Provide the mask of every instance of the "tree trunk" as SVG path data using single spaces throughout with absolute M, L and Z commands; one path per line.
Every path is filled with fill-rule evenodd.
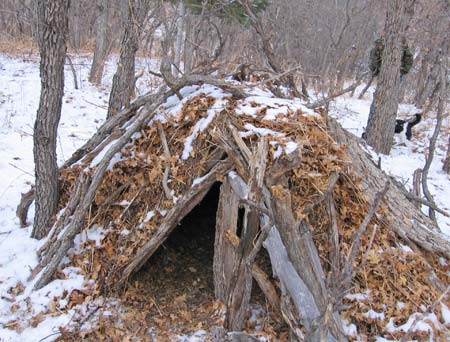
M 444 171 L 448 174 L 450 174 L 450 136 L 449 136 L 447 148 L 446 158 L 443 164 L 443 171 Z
M 410 14 L 409 10 L 414 4 L 414 0 L 394 0 L 389 2 L 387 13 L 385 28 L 386 34 L 386 41 L 382 58 L 382 63 L 378 83 L 370 110 L 366 133 L 366 140 L 378 153 L 389 154 L 393 140 L 396 116 L 397 115 L 400 77 L 401 53 L 402 53 L 401 42 L 406 24 L 408 15 Z
M 135 56 L 138 49 L 139 41 L 143 23 L 148 13 L 150 0 L 130 0 L 128 8 L 128 17 L 122 37 L 120 55 L 116 72 L 113 78 L 113 82 L 109 102 L 107 117 L 108 118 L 116 114 L 124 107 L 129 105 L 133 94 L 135 83 Z
M 96 35 L 95 42 L 95 48 L 94 55 L 89 76 L 89 82 L 99 85 L 101 84 L 104 69 L 104 65 L 112 44 L 112 40 L 109 36 L 110 32 L 109 31 L 108 22 L 110 9 L 108 0 L 98 0 L 97 9 L 98 7 L 98 15 Z
M 71 1 L 70 6 L 70 13 L 71 11 L 70 20 L 70 31 L 69 29 L 71 47 L 76 50 L 80 49 L 81 45 L 81 28 L 80 21 L 81 9 L 81 5 L 80 1 Z
M 58 171 L 56 151 L 57 128 L 59 123 L 61 111 L 64 86 L 64 63 L 66 55 L 66 41 L 68 29 L 68 16 L 69 0 L 60 1 L 56 0 L 38 0 L 39 42 L 41 59 L 40 64 L 41 90 L 40 101 L 34 128 L 34 154 L 36 185 L 36 211 L 32 236 L 39 239 L 44 237 L 47 233 L 57 209 L 58 197 Z
M 175 76 L 179 74 L 181 60 L 183 43 L 184 28 L 185 14 L 185 7 L 184 0 L 180 0 L 179 3 L 178 11 L 177 26 L 177 34 L 176 38 L 175 49 L 174 64 L 176 69 L 173 73 Z

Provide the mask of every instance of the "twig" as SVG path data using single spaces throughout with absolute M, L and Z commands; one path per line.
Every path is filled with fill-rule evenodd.
M 252 86 L 255 87 L 259 86 L 273 81 L 281 78 L 291 73 L 300 69 L 302 69 L 302 66 L 300 65 L 298 66 L 297 66 L 284 72 L 277 74 L 267 79 L 257 83 L 254 85 Z
M 342 284 L 345 286 L 351 281 L 353 267 L 357 252 L 359 249 L 361 242 L 361 238 L 365 231 L 369 223 L 376 211 L 381 200 L 387 192 L 389 188 L 390 183 L 386 182 L 385 186 L 381 192 L 377 192 L 374 199 L 369 211 L 355 234 L 354 240 L 351 246 L 351 248 L 346 261 L 344 265 L 343 278 Z
M 324 98 L 313 103 L 307 105 L 307 108 L 311 109 L 315 109 L 323 106 L 330 102 L 331 100 L 344 94 L 348 92 L 352 91 L 358 87 L 361 81 L 357 79 L 357 81 L 348 87 L 344 89 L 343 90 L 328 96 L 329 97 Z
M 9 165 L 30 176 L 34 178 L 34 174 L 31 173 L 11 163 L 8 163 Z
M 433 134 L 431 138 L 425 165 L 422 171 L 422 186 L 424 194 L 427 199 L 430 203 L 435 204 L 433 197 L 430 191 L 429 191 L 427 182 L 428 174 L 434 156 L 437 140 L 441 129 L 443 118 L 446 96 L 447 85 L 446 78 L 446 72 L 444 71 L 444 67 L 440 64 L 440 90 L 438 107 L 437 114 L 437 120 Z M 429 216 L 431 220 L 435 222 L 437 227 L 437 222 L 435 214 L 435 210 L 430 206 L 429 212 Z
M 368 255 L 370 252 L 371 251 L 374 240 L 378 227 L 375 223 L 374 227 L 369 243 L 365 253 L 362 259 L 361 263 L 359 267 L 360 269 L 364 268 L 368 257 Z
M 164 130 L 160 121 L 157 121 L 157 126 L 164 152 L 166 159 L 166 163 L 163 178 L 163 188 L 167 199 L 173 199 L 172 193 L 169 187 L 168 186 L 168 182 L 170 167 L 170 160 L 171 156 L 166 137 Z
M 329 178 L 327 191 L 324 197 L 326 200 L 326 205 L 328 213 L 330 217 L 331 222 L 330 227 L 330 244 L 331 248 L 330 252 L 331 270 L 331 274 L 333 279 L 331 280 L 332 284 L 337 282 L 337 276 L 340 269 L 340 257 L 339 234 L 336 211 L 335 204 L 333 196 L 333 190 L 336 183 L 339 178 L 339 174 L 340 173 L 336 172 Z
M 442 209 L 441 209 L 434 203 L 422 198 L 415 195 L 411 193 L 409 193 L 405 191 L 406 192 L 403 192 L 405 196 L 406 197 L 410 200 L 417 202 L 426 206 L 427 206 L 433 210 L 445 216 L 446 217 L 450 217 L 450 214 L 446 211 Z

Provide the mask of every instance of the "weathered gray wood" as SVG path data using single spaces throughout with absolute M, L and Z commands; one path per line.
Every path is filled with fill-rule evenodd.
M 392 189 L 385 197 L 386 215 L 384 218 L 390 228 L 408 244 L 410 240 L 416 245 L 430 252 L 439 254 L 450 259 L 450 242 L 446 236 L 436 230 L 433 222 L 410 202 L 405 195 L 406 189 L 399 189 L 400 184 L 394 183 Z M 340 125 L 334 119 L 329 117 L 328 122 L 329 131 L 336 141 L 340 144 L 348 146 L 348 153 L 352 162 L 352 170 L 360 176 L 362 189 L 361 190 L 369 197 L 373 198 L 376 192 L 384 186 L 389 177 L 374 164 L 367 152 L 359 145 L 360 139 L 348 132 L 344 131 Z
M 237 230 L 237 226 L 239 203 L 239 198 L 233 190 L 227 177 L 225 179 L 220 190 L 220 195 L 216 218 L 216 228 L 214 250 L 213 272 L 214 276 L 215 298 L 224 302 L 229 288 L 230 279 L 234 266 L 234 249 L 231 243 L 225 237 L 226 231 L 236 234 Z
M 276 227 L 274 225 L 270 231 L 268 237 L 264 243 L 264 246 L 269 253 L 274 274 L 280 279 L 282 293 L 289 296 L 293 301 L 300 315 L 300 319 L 305 328 L 310 329 L 312 325 L 312 322 L 320 317 L 320 312 L 318 306 L 314 300 L 313 295 L 297 272 L 288 255 L 286 248 Z
M 84 224 L 84 219 L 95 197 L 96 191 L 101 182 L 114 155 L 119 152 L 129 141 L 133 134 L 141 129 L 142 125 L 146 123 L 155 115 L 155 111 L 166 99 L 165 95 L 160 95 L 158 101 L 149 106 L 144 108 L 136 117 L 132 119 L 125 132 L 115 144 L 109 148 L 105 155 L 96 168 L 91 178 L 87 181 L 86 190 L 83 194 L 71 219 L 67 226 L 64 227 L 58 237 L 60 241 L 60 246 L 55 254 L 51 253 L 51 260 L 48 260 L 47 255 L 44 259 L 46 263 L 40 263 L 37 268 L 44 267 L 40 273 L 39 278 L 35 284 L 35 289 L 42 288 L 51 280 L 61 261 L 73 243 L 73 239 L 80 231 Z M 86 180 L 81 175 L 78 182 Z
M 280 301 L 277 290 L 270 280 L 268 275 L 253 262 L 257 252 L 259 251 L 262 244 L 262 241 L 266 239 L 268 232 L 265 235 L 263 231 L 258 238 L 258 241 L 261 245 L 255 252 L 255 247 L 249 255 L 246 262 L 251 266 L 252 275 L 255 280 L 266 297 L 274 315 L 275 315 L 275 319 L 281 320 Z M 237 248 L 239 245 L 240 239 L 233 233 L 227 230 L 225 236 L 230 243 L 233 248 Z M 261 237 L 263 233 L 265 237 Z
M 134 258 L 124 269 L 121 277 L 117 283 L 119 286 L 124 284 L 132 273 L 140 269 L 148 260 L 158 248 L 167 238 L 172 231 L 177 225 L 204 197 L 219 177 L 223 176 L 231 170 L 232 165 L 229 160 L 217 162 L 217 163 L 205 177 L 204 175 L 202 182 L 195 185 L 181 198 L 177 201 L 176 205 L 171 209 L 151 239 L 139 249 Z
M 412 193 L 415 197 L 420 198 L 421 198 L 421 184 L 422 170 L 419 168 L 415 170 L 413 176 L 413 186 Z M 416 202 L 415 205 L 418 210 L 422 209 L 421 208 L 421 206 L 420 202 Z
M 231 331 L 238 331 L 242 329 L 248 310 L 252 286 L 252 273 L 251 275 L 252 263 L 247 258 L 251 251 L 253 241 L 258 231 L 259 225 L 259 213 L 256 209 L 247 206 L 244 215 L 244 222 L 240 242 L 236 252 L 235 265 L 232 278 L 227 296 L 227 310 L 225 318 L 225 327 Z M 267 144 L 264 138 L 261 138 L 257 146 L 257 150 L 252 155 L 250 162 L 250 173 L 249 190 L 248 199 L 258 204 L 261 200 L 267 159 Z

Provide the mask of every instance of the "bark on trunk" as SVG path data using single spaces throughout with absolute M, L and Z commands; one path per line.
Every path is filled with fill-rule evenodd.
M 134 91 L 135 81 L 135 56 L 138 49 L 140 36 L 142 29 L 142 25 L 148 13 L 150 1 L 146 0 L 130 0 L 128 8 L 128 17 L 122 37 L 120 55 L 116 72 L 113 78 L 113 82 L 109 102 L 107 117 L 108 118 L 118 113 L 124 107 L 129 105 Z
M 174 76 L 176 77 L 179 73 L 182 53 L 183 41 L 184 30 L 185 12 L 185 7 L 184 0 L 180 0 L 179 3 L 178 11 L 177 28 L 177 34 L 176 38 L 175 51 L 174 64 L 177 70 L 174 70 Z
M 385 27 L 386 35 L 386 41 L 382 58 L 382 63 L 378 83 L 370 110 L 366 133 L 366 140 L 378 153 L 389 154 L 393 140 L 396 116 L 397 115 L 400 77 L 401 54 L 402 52 L 401 42 L 406 24 L 406 18 L 409 14 L 409 10 L 414 3 L 414 0 L 394 0 L 389 2 Z
M 236 235 L 237 229 L 239 203 L 239 198 L 233 191 L 226 177 L 221 187 L 218 208 L 216 218 L 216 229 L 214 251 L 214 258 L 213 267 L 214 275 L 215 297 L 218 300 L 225 302 L 227 294 L 234 263 L 234 248 L 230 242 L 225 237 L 226 232 L 228 231 Z
M 248 312 L 252 286 L 252 271 L 253 260 L 249 260 L 249 256 L 253 248 L 253 242 L 257 234 L 259 227 L 260 215 L 257 209 L 248 207 L 245 212 L 244 221 L 240 242 L 236 252 L 235 263 L 227 295 L 227 310 L 225 318 L 225 328 L 231 331 L 238 331 L 242 330 Z M 253 202 L 259 204 L 261 200 L 265 172 L 267 159 L 267 145 L 263 138 L 259 143 L 256 151 L 252 154 L 250 162 L 250 175 L 248 199 Z
M 104 65 L 112 44 L 112 40 L 110 39 L 109 34 L 110 34 L 108 25 L 109 13 L 109 0 L 98 0 L 97 9 L 98 7 L 98 13 L 97 28 L 95 42 L 95 48 L 94 55 L 89 76 L 89 82 L 99 85 L 101 84 L 104 69 Z
M 40 101 L 34 128 L 34 153 L 36 184 L 36 212 L 32 234 L 32 237 L 40 239 L 46 235 L 51 224 L 57 208 L 58 198 L 58 171 L 56 151 L 57 128 L 59 123 L 61 111 L 64 86 L 64 63 L 66 55 L 66 43 L 68 28 L 68 16 L 69 0 L 60 1 L 52 0 L 40 0 L 38 4 L 39 28 L 39 40 L 41 59 L 40 64 L 41 90 Z
M 450 174 L 450 137 L 449 135 L 449 139 L 448 143 L 447 148 L 446 158 L 443 164 L 443 170 L 448 174 Z

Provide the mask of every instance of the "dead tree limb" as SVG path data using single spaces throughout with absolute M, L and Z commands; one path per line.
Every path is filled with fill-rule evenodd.
M 358 251 L 361 244 L 361 240 L 362 236 L 366 230 L 368 225 L 376 211 L 382 199 L 386 194 L 391 184 L 387 181 L 382 191 L 376 193 L 375 197 L 367 214 L 357 230 L 354 235 L 352 244 L 344 265 L 342 275 L 341 284 L 343 287 L 343 292 L 346 292 L 351 283 L 354 273 L 354 266 Z
M 239 206 L 239 197 L 234 191 L 227 176 L 220 188 L 220 194 L 216 218 L 216 228 L 214 248 L 213 274 L 214 278 L 215 299 L 225 302 L 227 293 L 234 264 L 234 249 L 229 240 L 224 238 L 226 233 L 236 234 L 237 230 L 237 226 Z
M 120 151 L 130 139 L 133 134 L 141 129 L 142 125 L 148 122 L 155 114 L 157 109 L 167 98 L 167 94 L 160 94 L 156 101 L 152 104 L 142 109 L 138 115 L 132 119 L 125 132 L 115 144 L 109 148 L 105 155 L 96 168 L 92 176 L 86 181 L 82 174 L 77 182 L 87 182 L 86 191 L 80 199 L 79 203 L 69 223 L 62 230 L 57 239 L 57 243 L 52 243 L 49 250 L 57 248 L 57 254 L 49 253 L 51 259 L 47 261 L 47 254 L 44 258 L 46 262 L 39 265 L 42 269 L 35 285 L 35 289 L 39 289 L 46 285 L 51 280 L 61 261 L 73 243 L 73 239 L 80 231 L 84 224 L 85 217 L 95 197 L 96 191 L 101 182 L 114 155 Z
M 374 79 L 374 78 L 375 77 L 371 76 L 367 84 L 364 89 L 363 89 L 358 97 L 358 99 L 362 99 L 364 95 L 367 91 L 371 85 Z
M 392 190 L 387 193 L 385 197 L 386 213 L 385 219 L 387 224 L 392 227 L 393 231 L 407 243 L 412 242 L 416 245 L 430 252 L 439 254 L 450 259 L 450 243 L 445 235 L 437 231 L 434 224 L 428 217 L 418 210 L 415 207 L 406 197 L 397 183 L 393 183 Z M 384 185 L 389 178 L 382 170 L 378 169 L 370 157 L 359 144 L 360 139 L 345 130 L 332 118 L 328 117 L 328 123 L 329 131 L 338 144 L 342 144 L 348 146 L 347 152 L 352 162 L 352 170 L 360 176 L 362 190 L 368 197 L 374 197 L 375 193 Z
M 244 222 L 239 245 L 236 251 L 235 262 L 233 273 L 227 295 L 227 311 L 225 317 L 225 326 L 228 330 L 235 331 L 241 330 L 245 321 L 249 306 L 249 302 L 252 288 L 252 276 L 251 271 L 253 262 L 247 259 L 253 248 L 253 242 L 257 234 L 259 227 L 259 212 L 251 207 L 246 207 L 244 218 Z M 260 138 L 256 151 L 252 154 L 250 161 L 250 175 L 248 199 L 258 204 L 261 199 L 267 160 L 267 143 L 264 138 Z
M 165 168 L 163 176 L 163 188 L 167 199 L 172 199 L 173 197 L 172 193 L 169 187 L 168 186 L 168 181 L 170 169 L 170 160 L 171 156 L 166 137 L 163 127 L 160 121 L 157 121 L 157 126 L 164 152 L 165 158 L 166 158 L 165 163 Z
M 338 92 L 332 94 L 328 96 L 313 103 L 307 105 L 306 104 L 307 108 L 314 109 L 321 107 L 328 104 L 329 102 L 335 98 L 343 95 L 348 92 L 352 91 L 358 87 L 361 81 L 357 80 L 356 82 L 344 89 Z
M 438 102 L 437 119 L 434 131 L 429 143 L 428 154 L 425 165 L 422 170 L 422 188 L 425 196 L 428 201 L 436 207 L 433 197 L 428 187 L 428 182 L 427 184 L 429 170 L 434 157 L 437 140 L 439 135 L 444 117 L 444 110 L 447 97 L 446 98 L 447 88 L 447 74 L 445 70 L 443 65 L 440 65 L 440 90 Z M 434 221 L 437 225 L 435 210 L 430 205 L 429 210 L 429 215 L 430 219 Z

